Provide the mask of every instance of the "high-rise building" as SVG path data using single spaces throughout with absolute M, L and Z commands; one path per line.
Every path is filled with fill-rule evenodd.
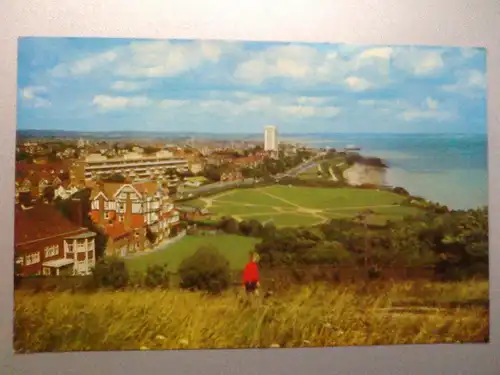
M 264 129 L 264 150 L 267 151 L 278 151 L 278 147 L 277 130 L 276 126 L 275 126 L 269 125 L 271 126 L 266 126 Z

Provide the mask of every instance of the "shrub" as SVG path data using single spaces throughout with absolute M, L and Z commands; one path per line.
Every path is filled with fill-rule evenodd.
M 202 246 L 190 257 L 183 260 L 179 267 L 180 285 L 182 288 L 202 290 L 212 293 L 217 293 L 227 288 L 230 284 L 231 274 L 228 260 L 218 252 L 216 248 L 209 246 Z
M 325 265 L 329 265 L 348 264 L 353 262 L 352 256 L 340 243 L 336 242 L 326 243 L 309 250 L 303 254 L 302 261 L 307 264 Z
M 148 265 L 145 278 L 144 283 L 147 287 L 152 288 L 161 287 L 168 288 L 169 284 L 170 275 L 167 269 L 167 265 Z
M 239 230 L 240 230 L 239 224 L 237 220 L 231 217 L 224 217 L 220 222 L 219 226 L 221 230 L 222 230 L 227 233 L 232 234 L 239 234 Z
M 96 287 L 104 287 L 108 288 L 119 289 L 123 288 L 127 286 L 129 280 L 129 276 L 128 271 L 125 264 L 123 260 L 118 259 L 114 258 L 102 258 L 97 262 L 95 267 L 92 273 L 94 283 Z
M 253 237 L 257 237 L 261 235 L 263 229 L 262 224 L 258 221 L 254 219 L 251 219 L 249 222 L 250 229 L 250 233 L 249 235 Z

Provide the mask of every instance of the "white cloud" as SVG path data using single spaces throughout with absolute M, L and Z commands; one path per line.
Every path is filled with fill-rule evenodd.
M 465 47 L 461 48 L 461 54 L 465 59 L 469 59 L 477 55 L 478 51 L 478 49 L 477 48 L 469 47 Z
M 364 59 L 378 58 L 386 60 L 390 58 L 391 57 L 393 53 L 393 49 L 390 47 L 377 47 L 379 48 L 374 48 L 368 49 L 364 51 L 359 55 L 359 59 L 363 60 Z
M 35 108 L 43 108 L 51 106 L 51 102 L 48 100 L 40 96 L 41 95 L 47 93 L 47 88 L 43 86 L 28 86 L 20 90 L 21 96 L 25 103 Z
M 159 106 L 163 108 L 176 108 L 180 107 L 189 103 L 189 101 L 185 100 L 177 100 L 169 99 L 165 99 L 158 102 Z
M 286 106 L 279 108 L 286 113 L 294 116 L 307 117 L 335 117 L 341 112 L 341 108 L 331 106 L 327 107 L 305 106 L 295 105 L 297 106 Z
M 205 62 L 218 62 L 224 50 L 220 44 L 206 41 L 176 43 L 169 41 L 153 41 L 151 42 L 133 42 L 126 46 L 114 48 L 105 52 L 88 56 L 82 59 L 57 65 L 52 71 L 53 75 L 62 77 L 88 74 L 100 69 L 119 76 L 138 78 L 155 77 L 165 77 L 174 76 L 196 68 Z
M 356 91 L 364 91 L 373 87 L 372 83 L 363 78 L 358 77 L 354 76 L 350 76 L 345 79 L 345 83 L 351 90 Z
M 20 90 L 23 98 L 28 100 L 33 99 L 39 94 L 41 94 L 47 92 L 47 91 L 46 87 L 42 86 L 28 86 Z
M 144 89 L 145 89 L 151 86 L 151 83 L 149 82 L 126 81 L 117 81 L 112 84 L 111 88 L 116 91 L 129 92 L 138 91 Z
M 135 97 L 130 97 L 116 96 L 116 97 L 104 95 L 98 95 L 93 98 L 92 103 L 96 106 L 101 110 L 106 111 L 128 108 L 136 108 L 145 107 L 150 105 L 154 102 L 148 98 L 143 96 Z
M 393 60 L 394 66 L 417 76 L 422 76 L 431 74 L 440 70 L 444 67 L 444 63 L 442 56 L 443 51 L 439 50 L 429 50 L 413 48 L 400 48 L 395 51 Z
M 380 86 L 388 83 L 389 63 L 389 58 L 392 54 L 392 48 L 374 48 L 370 49 L 354 48 L 341 48 L 337 46 L 324 50 L 302 45 L 290 45 L 286 46 L 272 47 L 253 54 L 246 60 L 239 63 L 233 75 L 235 80 L 244 83 L 257 85 L 274 78 L 284 78 L 293 80 L 309 86 L 321 83 L 340 85 L 347 85 L 354 90 L 362 91 L 369 87 Z M 334 49 L 343 50 L 343 55 Z M 350 78 L 346 82 L 346 77 L 355 76 Z
M 412 121 L 428 119 L 431 120 L 443 121 L 447 121 L 456 119 L 456 115 L 452 112 L 447 110 L 441 110 L 439 102 L 428 96 L 421 105 L 420 108 L 411 107 L 401 112 L 399 117 L 403 118 L 406 121 Z
M 320 97 L 316 97 L 302 96 L 297 99 L 297 102 L 301 104 L 307 104 L 309 103 L 314 104 L 322 104 L 328 101 L 329 99 L 330 98 Z
M 455 92 L 461 94 L 465 96 L 469 96 L 473 97 L 479 95 L 483 95 L 486 88 L 486 78 L 484 73 L 478 70 L 471 70 L 461 71 L 456 74 L 457 80 L 454 84 L 446 85 L 442 86 L 442 90 L 449 92 Z
M 45 99 L 36 97 L 38 98 L 34 98 L 33 105 L 33 107 L 38 108 L 42 108 L 49 107 L 51 106 L 51 102 Z
M 417 120 L 428 119 L 444 121 L 455 119 L 455 115 L 452 113 L 447 111 L 427 110 L 420 110 L 416 109 L 414 110 L 410 110 L 404 111 L 401 115 L 402 118 L 407 121 L 412 121 Z
M 325 57 L 325 55 L 320 54 L 317 49 L 308 46 L 294 45 L 270 47 L 261 52 L 253 54 L 251 58 L 240 63 L 237 67 L 234 73 L 234 78 L 239 81 L 242 81 L 253 84 L 258 84 L 270 78 L 290 78 L 299 80 L 314 79 L 317 68 Z
M 108 66 L 115 61 L 118 57 L 118 53 L 116 49 L 105 52 L 89 56 L 89 57 L 74 61 L 70 63 L 63 63 L 58 65 L 52 70 L 52 74 L 59 77 L 72 76 L 84 75 L 90 73 L 96 69 L 104 66 Z
M 433 110 L 437 109 L 438 105 L 438 102 L 430 97 L 427 97 L 425 101 L 426 104 L 428 108 Z

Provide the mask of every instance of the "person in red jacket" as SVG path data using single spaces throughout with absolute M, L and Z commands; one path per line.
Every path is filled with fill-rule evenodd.
M 250 253 L 250 260 L 246 265 L 243 272 L 243 285 L 248 295 L 249 294 L 258 295 L 258 289 L 260 285 L 259 280 L 259 275 L 258 262 L 259 258 L 257 253 Z

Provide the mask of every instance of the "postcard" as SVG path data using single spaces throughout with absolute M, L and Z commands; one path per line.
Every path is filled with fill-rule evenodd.
M 17 353 L 92 351 L 245 348 L 279 348 L 489 342 L 489 277 L 486 88 L 486 51 L 481 48 L 277 42 L 28 37 L 19 39 L 15 192 L 14 301 L 14 347 Z

